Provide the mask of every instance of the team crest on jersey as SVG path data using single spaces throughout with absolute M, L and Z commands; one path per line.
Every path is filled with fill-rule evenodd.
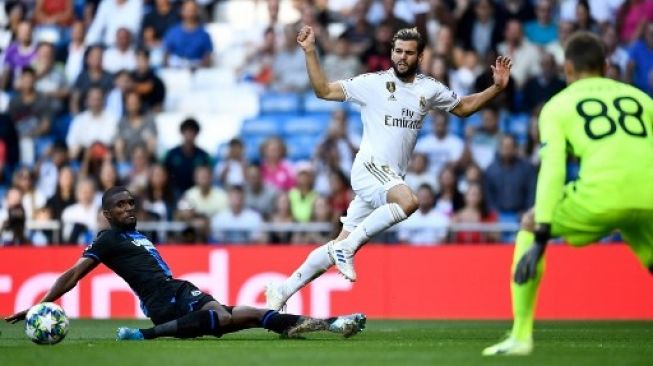
M 396 91 L 396 87 L 395 82 L 391 81 L 387 82 L 386 83 L 386 88 L 390 93 L 390 97 L 387 99 L 391 101 L 396 101 L 396 99 L 393 93 Z
M 426 100 L 425 96 L 420 96 L 419 105 L 422 110 L 426 109 Z

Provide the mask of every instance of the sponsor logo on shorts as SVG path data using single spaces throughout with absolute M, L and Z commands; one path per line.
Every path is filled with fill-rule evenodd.
M 199 290 L 193 290 L 192 292 L 191 290 L 191 295 L 195 297 L 199 296 L 202 292 Z

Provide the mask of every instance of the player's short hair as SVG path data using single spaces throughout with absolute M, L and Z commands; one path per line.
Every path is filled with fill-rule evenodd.
M 425 47 L 425 41 L 415 26 L 412 28 L 403 28 L 396 32 L 392 39 L 392 49 L 396 48 L 395 47 L 396 40 L 409 41 L 417 41 L 417 48 L 418 54 L 422 53 Z
M 572 34 L 566 42 L 564 55 L 566 60 L 572 63 L 576 72 L 602 72 L 605 64 L 606 56 L 606 51 L 603 43 L 599 37 L 589 32 L 582 31 Z
M 114 186 L 105 191 L 102 196 L 102 209 L 104 210 L 108 210 L 110 209 L 113 202 L 112 199 L 113 196 L 119 193 L 125 192 L 130 193 L 128 189 L 124 186 Z

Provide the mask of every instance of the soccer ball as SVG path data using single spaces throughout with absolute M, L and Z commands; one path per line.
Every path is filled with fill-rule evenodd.
M 58 305 L 54 303 L 41 303 L 31 307 L 26 316 L 25 329 L 26 335 L 35 343 L 43 345 L 53 345 L 63 340 L 68 332 L 69 321 L 63 309 Z

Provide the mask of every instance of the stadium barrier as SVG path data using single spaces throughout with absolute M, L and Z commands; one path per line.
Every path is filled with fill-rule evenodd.
M 512 253 L 512 246 L 497 245 L 421 247 L 369 245 L 358 253 L 356 264 L 360 279 L 354 286 L 332 271 L 317 279 L 289 301 L 287 311 L 317 316 L 363 311 L 373 318 L 492 319 L 508 319 L 511 315 L 508 279 Z M 554 245 L 549 248 L 547 270 L 543 283 L 537 315 L 541 319 L 653 319 L 653 280 L 625 245 L 596 245 L 580 249 Z M 263 288 L 268 282 L 285 278 L 305 257 L 314 246 L 160 246 L 159 250 L 177 277 L 189 280 L 225 303 L 264 306 Z M 35 248 L 31 247 L 0 247 L 0 314 L 6 315 L 29 306 L 39 299 L 59 275 L 81 255 L 82 247 Z M 71 317 L 116 318 L 144 317 L 127 284 L 101 265 L 60 301 Z

